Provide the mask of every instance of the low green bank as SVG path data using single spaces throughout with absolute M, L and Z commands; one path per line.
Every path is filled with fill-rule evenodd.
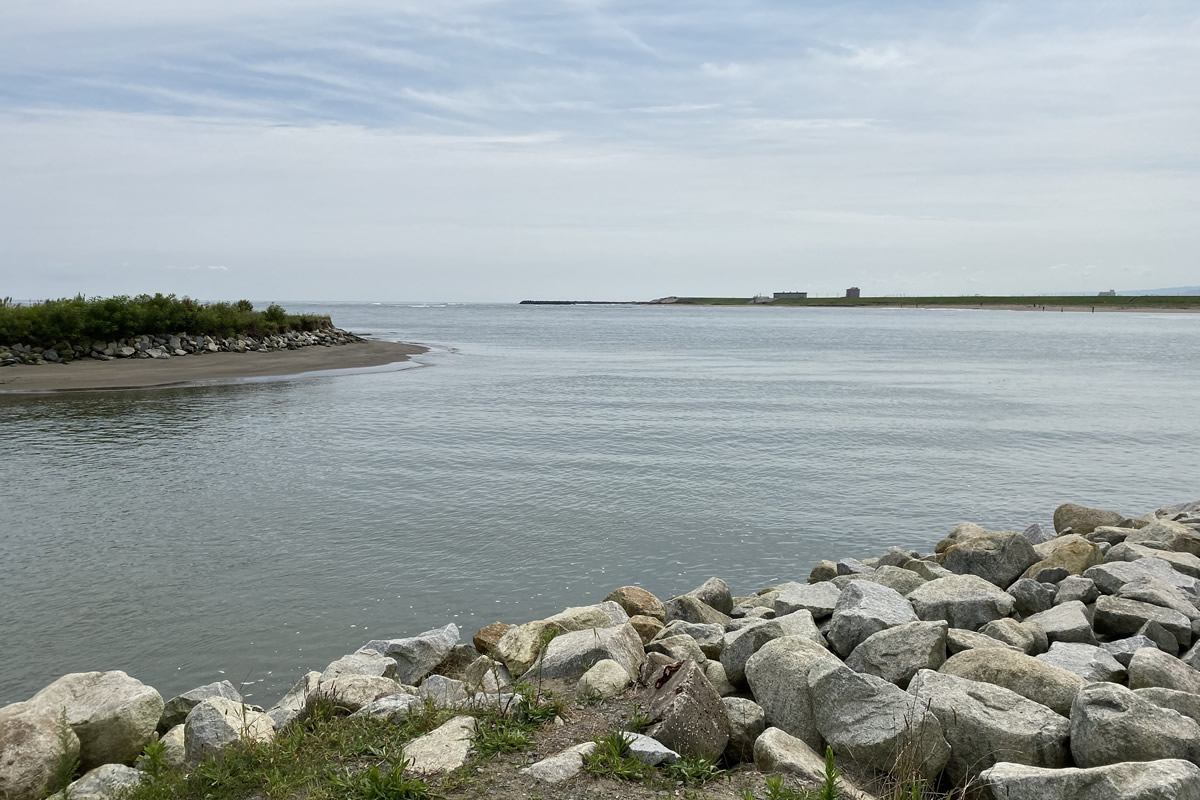
M 187 297 L 142 294 L 134 297 L 122 296 L 103 298 L 74 297 L 18 305 L 7 299 L 0 299 L 0 344 L 23 344 L 36 347 L 50 347 L 62 342 L 74 343 L 118 340 L 147 335 L 152 336 L 185 333 L 192 335 L 228 338 L 239 334 L 257 336 L 296 331 L 312 332 L 333 327 L 328 316 L 288 314 L 281 306 L 271 305 L 259 312 L 249 301 L 202 303 Z
M 1143 296 L 944 296 L 910 297 L 814 298 L 782 298 L 772 300 L 764 304 L 774 306 L 860 307 L 939 306 L 976 306 L 985 308 L 990 306 L 1061 307 L 1102 307 L 1108 309 L 1135 308 L 1200 309 L 1200 296 L 1145 295 Z M 751 305 L 754 299 L 749 297 L 679 297 L 674 304 L 697 305 Z

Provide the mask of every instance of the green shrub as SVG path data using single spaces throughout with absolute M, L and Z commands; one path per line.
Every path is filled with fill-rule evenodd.
M 179 298 L 174 295 L 143 295 L 133 297 L 87 298 L 81 295 L 26 305 L 0 304 L 0 344 L 22 344 L 45 347 L 64 341 L 85 346 L 95 341 L 109 341 L 145 335 L 165 335 L 182 333 L 227 338 L 238 334 L 259 336 L 290 331 L 315 331 L 332 326 L 329 318 L 315 315 L 290 315 L 280 306 L 273 304 L 264 311 L 256 312 L 248 300 L 203 304 L 187 297 Z

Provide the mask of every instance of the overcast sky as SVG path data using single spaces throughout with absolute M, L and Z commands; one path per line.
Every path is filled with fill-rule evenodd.
M 1194 0 L 1109 2 L 905 2 L 494 0 L 1 0 L 0 5 L 0 294 L 19 298 L 165 291 L 207 298 L 514 301 L 521 298 L 646 299 L 663 295 L 742 295 L 787 289 L 830 294 L 858 284 L 866 294 L 1038 293 L 1185 285 L 1200 282 L 1200 6 Z

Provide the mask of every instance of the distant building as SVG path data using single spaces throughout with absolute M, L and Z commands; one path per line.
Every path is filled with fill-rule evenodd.
M 1099 292 L 1098 296 L 1103 297 L 1116 297 L 1117 295 L 1116 290 L 1110 290 L 1104 291 Z
M 774 299 L 807 299 L 809 293 L 805 292 L 776 292 L 772 295 Z
M 861 290 L 857 287 L 852 287 L 846 290 L 846 298 L 861 298 Z

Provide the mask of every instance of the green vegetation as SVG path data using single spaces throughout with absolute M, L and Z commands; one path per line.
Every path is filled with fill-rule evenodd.
M 289 315 L 281 306 L 273 305 L 262 311 L 255 311 L 250 301 L 242 300 L 232 303 L 201 303 L 186 297 L 157 294 L 132 297 L 88 298 L 81 296 L 45 301 L 29 305 L 16 305 L 7 299 L 0 300 L 0 344 L 22 344 L 47 347 L 63 342 L 74 343 L 126 339 L 142 335 L 165 335 L 182 333 L 227 338 L 240 334 L 257 336 L 292 331 L 315 331 L 332 326 L 329 317 L 310 315 Z
M 67 788 L 71 782 L 75 780 L 80 770 L 80 761 L 78 757 L 78 748 L 73 731 L 67 720 L 65 705 L 61 710 L 56 721 L 56 734 L 60 750 L 54 769 L 51 783 L 54 788 L 63 790 L 64 796 L 68 794 Z M 64 799 L 69 800 L 69 796 Z
M 777 306 L 848 307 L 973 306 L 986 308 L 990 306 L 1059 307 L 1093 307 L 1111 309 L 1133 308 L 1178 309 L 1200 309 L 1200 296 L 1146 295 L 1142 296 L 962 296 L 830 298 L 781 298 L 761 305 Z M 752 298 L 680 297 L 675 304 L 696 305 L 752 305 Z
M 631 753 L 630 748 L 633 740 L 621 732 L 615 731 L 595 740 L 595 750 L 583 758 L 583 770 L 599 777 L 625 781 L 644 781 L 654 774 L 653 768 L 643 764 Z
M 718 762 L 714 759 L 703 756 L 683 756 L 676 762 L 665 765 L 662 770 L 667 777 L 688 786 L 701 785 L 726 775 L 726 771 L 719 766 Z

